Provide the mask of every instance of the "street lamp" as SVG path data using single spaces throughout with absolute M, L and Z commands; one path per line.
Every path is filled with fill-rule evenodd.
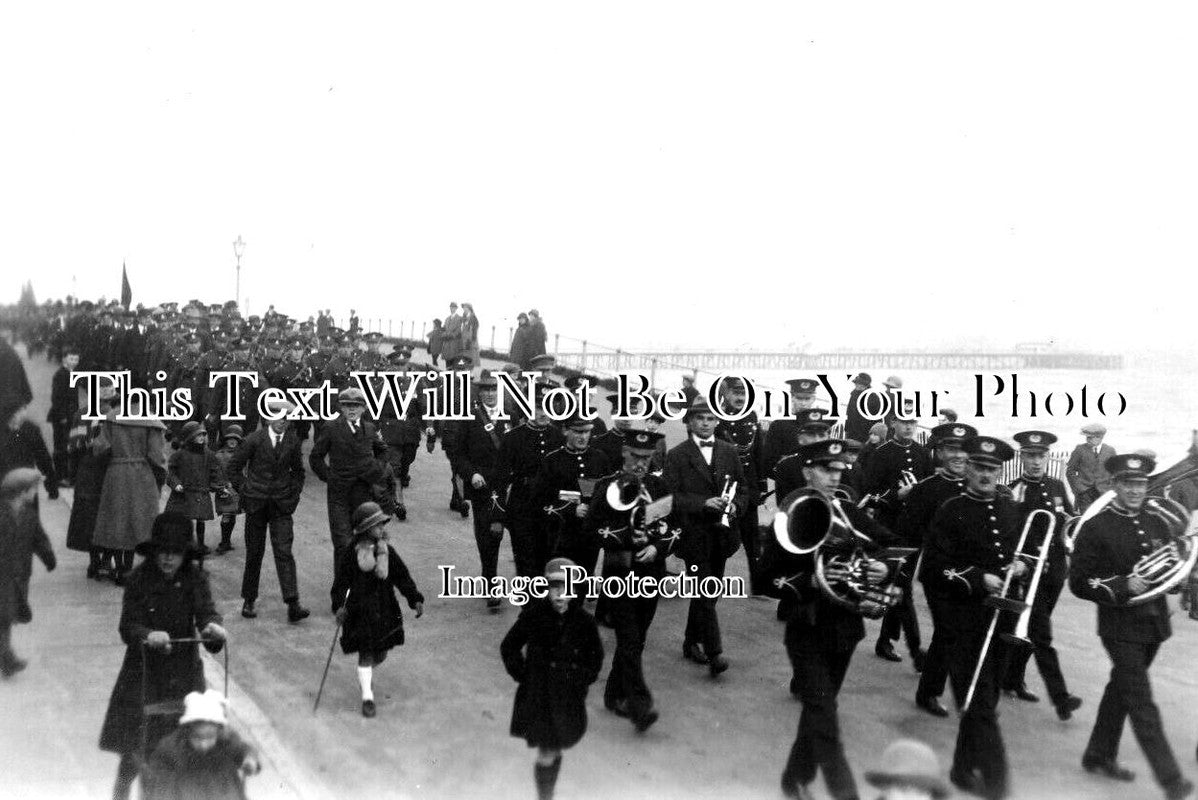
M 236 304 L 240 309 L 240 260 L 244 252 L 245 244 L 240 235 L 233 243 L 234 252 L 237 260 L 236 273 Z

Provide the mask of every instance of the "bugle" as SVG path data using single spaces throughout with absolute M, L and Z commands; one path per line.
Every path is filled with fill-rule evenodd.
M 731 478 L 726 478 L 723 490 L 720 495 L 726 502 L 724 509 L 719 522 L 720 527 L 727 529 L 731 527 L 731 516 L 730 509 L 738 487 L 738 482 L 731 480 Z

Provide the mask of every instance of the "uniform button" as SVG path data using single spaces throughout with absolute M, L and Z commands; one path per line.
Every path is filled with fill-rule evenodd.
M 996 517 L 995 516 L 990 516 L 989 518 L 991 522 L 996 521 Z

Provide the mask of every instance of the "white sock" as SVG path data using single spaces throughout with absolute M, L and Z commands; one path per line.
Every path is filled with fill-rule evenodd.
M 361 689 L 363 701 L 374 699 L 371 685 L 372 683 L 372 666 L 359 666 L 357 669 L 359 682 Z

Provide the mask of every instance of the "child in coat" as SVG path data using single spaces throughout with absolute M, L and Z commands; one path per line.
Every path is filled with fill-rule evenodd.
M 184 699 L 184 711 L 177 730 L 160 741 L 150 757 L 142 774 L 143 796 L 146 800 L 245 800 L 244 779 L 259 772 L 260 766 L 255 751 L 227 726 L 225 698 L 214 689 L 201 692 L 191 692 Z
M 540 800 L 551 800 L 560 768 L 563 750 L 579 743 L 587 728 L 586 697 L 589 686 L 597 679 L 603 664 L 604 654 L 595 619 L 583 608 L 581 595 L 571 599 L 564 597 L 566 567 L 576 565 L 567 558 L 556 558 L 547 563 L 548 597 L 529 602 L 501 644 L 501 653 L 506 670 L 519 684 L 515 698 L 510 730 L 511 735 L 525 739 L 529 746 L 538 748 L 534 774 Z
M 56 560 L 50 541 L 41 525 L 35 501 L 42 476 L 38 470 L 28 467 L 20 467 L 7 472 L 0 481 L 0 674 L 5 678 L 11 677 L 28 666 L 25 661 L 17 657 L 11 646 L 11 628 L 13 624 L 31 622 L 32 615 L 28 600 L 29 581 L 32 571 L 32 558 L 34 553 L 42 560 L 48 572 L 56 568 Z
M 403 618 L 393 589 L 398 589 L 419 619 L 423 613 L 423 595 L 418 591 L 404 562 L 388 543 L 385 525 L 390 519 L 375 502 L 365 502 L 356 509 L 352 517 L 354 540 L 342 555 L 331 592 L 332 608 L 339 624 L 343 626 L 341 644 L 344 654 L 358 653 L 358 674 L 362 697 L 362 715 L 374 718 L 376 710 L 372 689 L 373 668 L 383 662 L 390 648 L 404 644 Z
M 164 511 L 178 513 L 194 521 L 195 531 L 196 554 L 200 560 L 211 552 L 204 542 L 204 522 L 215 518 L 210 492 L 231 492 L 216 455 L 207 448 L 207 435 L 199 421 L 192 421 L 183 426 L 180 437 L 181 447 L 172 453 L 168 461 L 167 484 L 171 489 Z
M 231 535 L 235 526 L 237 515 L 242 512 L 240 496 L 239 476 L 229 474 L 228 465 L 233 455 L 244 439 L 241 426 L 233 424 L 224 429 L 221 439 L 221 448 L 215 452 L 215 457 L 221 468 L 222 474 L 232 481 L 231 488 L 218 493 L 216 499 L 216 513 L 221 515 L 221 537 L 216 550 L 217 555 L 234 550 L 231 540 Z

